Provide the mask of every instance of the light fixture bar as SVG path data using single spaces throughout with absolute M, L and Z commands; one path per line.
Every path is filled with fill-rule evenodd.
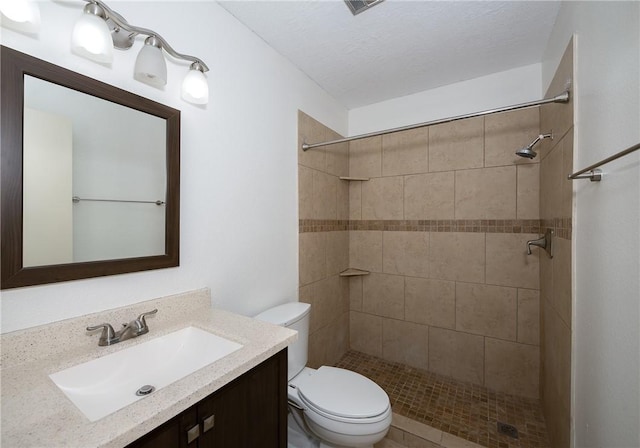
M 105 12 L 107 16 L 106 19 L 112 21 L 117 27 L 132 34 L 125 37 L 119 36 L 117 43 L 114 39 L 114 44 L 119 48 L 127 49 L 131 47 L 134 37 L 139 34 L 156 37 L 160 42 L 164 50 L 174 58 L 197 63 L 201 66 L 204 72 L 209 71 L 207 65 L 200 59 L 196 57 L 179 53 L 173 49 L 169 43 L 158 33 L 149 29 L 136 26 L 130 24 L 119 14 L 114 11 L 101 0 L 84 0 L 85 2 L 99 5 Z M 114 34 L 121 32 L 117 29 Z

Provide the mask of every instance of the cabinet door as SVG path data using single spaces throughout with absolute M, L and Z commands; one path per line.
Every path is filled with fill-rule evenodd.
M 214 395 L 198 404 L 198 418 L 202 427 L 213 418 L 214 426 L 200 436 L 199 448 L 216 448 L 223 447 L 246 448 L 286 448 L 286 414 L 287 410 L 286 393 L 287 355 L 285 350 L 248 372 Z
M 197 448 L 197 439 L 189 444 L 187 438 L 187 432 L 192 428 L 198 424 L 197 417 L 196 408 L 192 407 L 129 445 L 125 448 Z

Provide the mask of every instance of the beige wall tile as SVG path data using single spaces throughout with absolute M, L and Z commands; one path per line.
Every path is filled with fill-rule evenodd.
M 540 339 L 540 295 L 538 290 L 524 289 L 518 289 L 518 331 L 517 342 L 534 345 L 539 345 Z
M 313 170 L 298 164 L 298 196 L 299 206 L 298 215 L 299 219 L 314 219 L 313 210 Z
M 512 288 L 466 283 L 456 283 L 456 330 L 515 341 L 517 337 L 517 290 Z
M 363 278 L 363 311 L 370 314 L 398 319 L 404 319 L 404 278 L 401 276 L 372 273 Z
M 350 267 L 375 272 L 382 272 L 382 231 L 349 231 L 349 257 Z
M 540 177 L 539 171 L 540 164 L 531 164 L 519 165 L 517 168 L 517 219 L 540 219 L 539 205 L 540 201 L 539 196 L 539 191 Z
M 539 257 L 540 286 L 540 290 L 541 300 L 551 300 L 553 293 L 553 260 L 547 256 Z
M 298 294 L 299 294 L 298 299 L 301 302 L 310 304 L 312 312 L 317 307 L 314 302 L 315 298 L 313 288 L 313 283 L 299 287 Z M 315 332 L 320 327 L 318 319 L 318 313 L 314 312 L 310 314 L 310 320 L 309 329 L 310 333 Z
M 572 317 L 571 266 L 571 241 L 559 238 L 554 239 L 554 258 L 552 259 L 553 273 L 552 302 L 560 317 L 570 329 L 572 326 Z
M 326 156 L 324 147 L 320 147 L 306 151 L 302 150 L 302 143 L 315 143 L 325 141 L 327 136 L 326 127 L 302 111 L 298 111 L 298 163 L 305 166 L 319 170 L 325 171 L 326 167 Z
M 309 333 L 309 348 L 307 366 L 316 369 L 327 364 L 327 350 L 329 334 L 327 327 L 323 327 L 323 328 L 313 333 Z
M 383 319 L 383 346 L 382 351 L 384 359 L 395 362 L 426 370 L 428 369 L 428 327 L 424 325 L 393 319 Z
M 426 173 L 428 170 L 428 127 L 425 127 L 406 131 L 383 135 L 382 140 L 383 159 L 382 160 L 382 176 L 388 176 L 418 173 Z
M 540 128 L 542 133 L 547 133 L 553 130 L 554 138 L 555 141 L 563 137 L 566 132 L 573 126 L 574 120 L 573 116 L 574 112 L 573 91 L 568 103 L 554 103 L 545 105 L 540 107 Z M 573 86 L 573 38 L 568 45 L 547 91 L 545 98 L 551 97 L 560 94 L 565 90 L 568 80 Z M 539 146 L 539 157 L 544 158 L 553 146 L 555 142 L 549 139 L 544 139 Z
M 405 319 L 412 322 L 445 328 L 455 328 L 455 282 L 441 280 L 427 279 L 411 277 L 405 277 Z
M 457 171 L 455 175 L 455 219 L 515 219 L 516 215 L 516 166 Z
M 385 219 L 396 220 L 403 219 L 403 179 L 400 175 L 396 177 L 374 178 L 362 183 L 362 219 L 369 220 L 380 220 Z
M 334 275 L 300 288 L 299 295 L 300 293 L 299 301 L 311 304 L 310 321 L 310 332 L 312 333 L 328 325 L 343 314 L 348 311 L 348 303 L 349 297 L 348 282 L 345 278 Z
M 490 338 L 485 338 L 485 387 L 498 391 L 533 398 L 538 398 L 539 364 L 539 347 Z
M 350 306 L 350 310 L 355 311 L 362 311 L 363 289 L 363 276 L 355 276 L 353 277 L 349 277 L 349 288 Z
M 562 405 L 557 395 L 552 394 L 548 398 L 542 401 L 542 407 L 545 418 L 547 431 L 551 446 L 559 448 L 570 448 L 571 417 L 570 411 Z
M 524 159 L 516 155 L 515 152 L 528 144 L 539 135 L 540 123 L 540 113 L 538 107 L 489 115 L 485 116 L 485 167 L 496 166 L 537 163 L 537 160 Z
M 339 181 L 338 178 L 319 171 L 313 170 L 313 219 L 337 219 L 337 189 Z
M 567 179 L 567 176 L 573 172 L 573 151 L 574 131 L 572 127 L 562 141 L 563 165 L 561 172 L 561 181 L 562 195 L 560 208 L 561 212 L 560 217 L 572 217 L 573 201 L 573 189 L 575 182 Z
M 349 176 L 354 177 L 380 177 L 382 174 L 382 136 L 368 138 L 349 142 Z
M 542 372 L 543 388 L 545 392 L 543 401 L 547 401 L 557 395 L 557 401 L 552 399 L 566 409 L 570 409 L 571 391 L 571 331 L 549 304 L 545 302 L 542 307 L 544 328 L 544 351 L 542 356 L 544 365 L 544 371 Z
M 391 274 L 397 274 L 420 277 L 429 277 L 429 261 L 428 257 L 429 249 L 429 232 L 385 231 L 383 234 L 383 272 Z
M 483 337 L 435 327 L 429 327 L 429 370 L 439 374 L 445 375 L 459 380 L 471 382 L 477 384 L 484 384 L 484 375 L 483 367 L 484 361 L 484 346 Z
M 326 172 L 338 177 L 343 176 L 349 176 L 349 143 L 344 143 L 326 146 Z M 343 138 L 344 137 L 331 129 L 327 129 L 327 141 Z
M 350 181 L 338 180 L 337 187 L 337 209 L 336 211 L 338 220 L 346 220 L 350 219 L 350 208 L 349 204 L 350 188 Z
M 331 366 L 336 364 L 344 355 L 349 349 L 349 313 L 347 312 L 341 315 L 334 320 L 326 327 L 326 331 L 330 334 L 327 339 L 328 343 L 326 350 L 326 360 L 325 365 Z
M 487 233 L 486 238 L 486 284 L 534 289 L 539 289 L 539 269 L 538 260 L 539 256 L 548 256 L 544 250 L 536 247 L 532 247 L 532 255 L 527 255 L 526 248 L 527 240 L 537 239 L 540 235 L 532 234 L 495 234 Z
M 485 234 L 477 233 L 464 233 L 456 232 L 447 233 L 430 232 L 430 278 L 478 283 L 484 283 L 485 277 Z
M 439 125 L 431 126 L 429 130 L 429 168 L 430 172 L 439 171 L 445 171 L 483 167 L 484 151 L 484 117 L 478 117 Z
M 382 356 L 382 318 L 380 317 L 354 311 L 350 311 L 350 349 L 380 357 Z
M 349 267 L 349 236 L 347 231 L 332 231 L 330 232 L 326 232 L 326 237 L 327 275 L 335 275 L 345 270 Z
M 349 313 L 343 313 L 327 325 L 322 327 L 309 335 L 309 357 L 307 365 L 313 368 L 318 368 L 323 365 L 333 365 L 345 354 L 348 349 L 349 343 Z
M 362 186 L 363 182 L 357 181 L 344 181 L 349 183 L 349 219 L 354 220 L 358 220 L 362 219 Z
M 542 160 L 540 167 L 540 218 L 549 219 L 561 217 L 562 209 L 562 193 L 563 175 L 562 166 L 563 142 L 559 142 L 546 158 Z
M 312 232 L 310 233 L 303 233 L 299 235 L 299 281 L 301 286 L 314 282 L 326 277 L 326 234 L 323 232 Z
M 444 172 L 440 173 L 435 173 L 414 175 L 405 177 L 404 186 L 404 218 L 414 220 L 418 219 L 422 220 L 441 219 L 454 219 L 454 172 Z

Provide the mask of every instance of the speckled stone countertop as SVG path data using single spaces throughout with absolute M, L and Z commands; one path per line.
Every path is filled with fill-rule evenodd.
M 1 448 L 37 448 L 123 447 L 160 425 L 294 342 L 298 335 L 293 331 L 228 312 L 211 308 L 208 289 L 152 300 L 125 307 L 2 335 L 1 402 Z M 241 349 L 181 379 L 126 407 L 95 422 L 90 422 L 49 378 L 49 374 L 186 327 L 194 326 L 242 344 Z M 146 318 L 151 331 L 146 335 L 107 347 L 98 347 L 99 331 L 89 334 L 84 331 L 86 326 L 109 322 L 113 324 L 130 320 L 139 314 L 155 308 L 159 310 L 155 316 Z

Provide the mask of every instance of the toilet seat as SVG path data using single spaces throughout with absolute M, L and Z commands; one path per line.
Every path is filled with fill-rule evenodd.
M 312 375 L 303 379 L 297 386 L 298 397 L 309 410 L 322 416 L 340 422 L 358 424 L 378 422 L 387 418 L 390 406 L 388 397 L 384 390 L 374 382 L 358 373 L 334 367 L 322 366 Z

